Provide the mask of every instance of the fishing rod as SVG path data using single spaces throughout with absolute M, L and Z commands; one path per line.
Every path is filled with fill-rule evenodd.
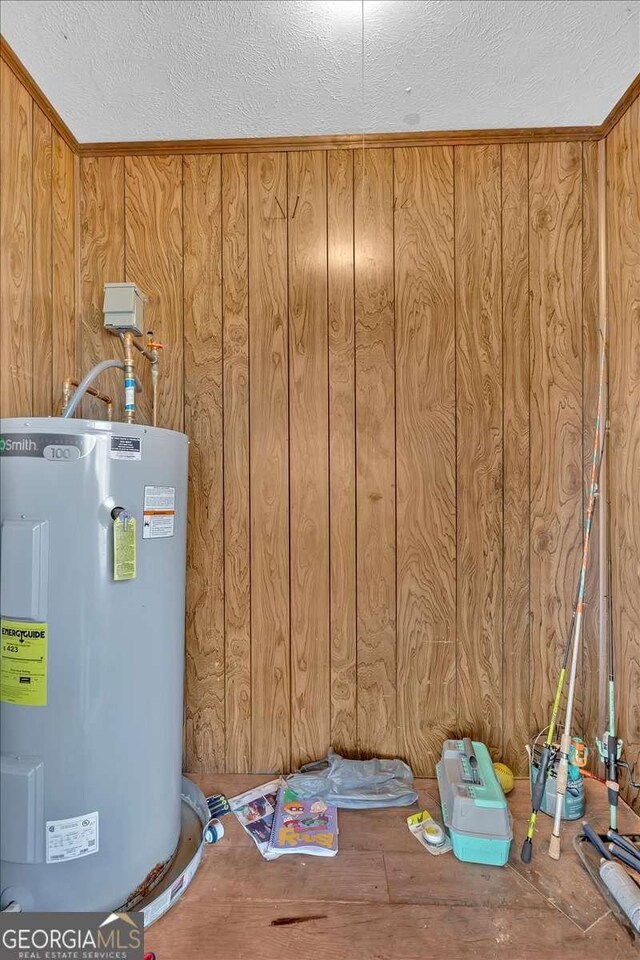
M 608 633 L 607 640 L 607 649 L 608 687 L 607 691 L 608 705 L 608 725 L 601 739 L 596 739 L 596 745 L 602 761 L 605 766 L 605 772 L 610 815 L 610 829 L 616 832 L 619 791 L 619 778 L 618 765 L 621 756 L 622 742 L 616 735 L 615 680 L 613 613 L 611 601 L 612 591 L 611 551 L 607 549 L 605 557 L 600 558 L 601 563 L 606 563 L 606 590 L 604 594 L 600 614 L 604 619 Z M 603 496 L 599 505 L 600 523 L 606 527 L 605 543 L 610 543 L 610 513 L 607 497 Z M 609 457 L 605 459 L 605 486 L 608 491 L 608 475 Z
M 576 617 L 576 612 L 579 596 L 579 584 L 578 584 L 572 609 L 572 617 L 564 649 L 562 663 L 553 704 L 551 720 L 546 732 L 545 740 L 538 763 L 538 771 L 532 789 L 532 807 L 526 836 L 521 851 L 521 861 L 528 864 L 531 860 L 533 849 L 532 844 L 537 816 L 542 806 L 547 780 L 551 773 L 557 752 L 554 748 L 554 737 L 556 730 L 569 656 L 571 649 Z
M 553 747 L 554 736 L 557 724 L 561 700 L 564 687 L 569 656 L 571 649 L 575 624 L 578 596 L 576 595 L 570 627 L 564 649 L 562 663 L 554 698 L 550 723 L 547 729 L 547 735 L 540 755 L 537 775 L 531 791 L 532 807 L 526 836 L 521 851 L 521 862 L 527 863 L 531 861 L 533 849 L 533 839 L 537 817 L 542 806 L 547 780 L 550 774 L 555 758 L 555 751 Z
M 553 767 L 557 752 L 553 746 L 566 678 L 569 657 L 573 648 L 572 676 L 575 690 L 575 675 L 577 667 L 577 648 L 575 642 L 576 630 L 579 624 L 581 629 L 586 579 L 586 568 L 583 545 L 583 565 L 577 587 L 572 612 L 571 621 L 566 640 L 549 724 L 543 748 L 541 752 L 536 778 L 532 787 L 531 796 L 532 801 L 527 833 L 521 849 L 521 861 L 528 864 L 532 859 L 533 847 L 533 839 L 537 818 L 543 802 L 547 781 Z M 598 403 L 598 417 L 596 423 L 589 504 L 587 515 L 590 534 L 591 519 L 595 503 L 604 439 L 600 418 L 602 414 L 604 361 L 606 357 L 606 345 L 603 339 L 601 358 Z M 561 796 L 561 804 L 564 799 L 568 774 L 568 754 L 572 738 L 564 732 L 563 741 L 566 746 L 566 762 L 564 768 L 564 789 Z M 585 525 L 585 537 L 587 544 L 587 560 L 588 558 L 588 539 Z M 558 769 L 558 781 L 561 775 Z
M 601 660 L 606 646 L 607 655 L 607 683 L 608 723 L 601 739 L 596 738 L 596 745 L 604 766 L 610 814 L 610 829 L 616 832 L 620 776 L 620 769 L 626 769 L 630 785 L 636 788 L 640 786 L 634 779 L 630 765 L 622 759 L 623 741 L 617 737 L 616 728 L 614 619 L 612 596 L 611 512 L 609 490 L 610 470 L 609 437 L 609 403 L 607 374 L 605 401 L 605 446 L 603 450 L 604 467 L 599 500 L 599 653 Z M 605 203 L 606 187 L 606 146 L 602 141 L 598 146 L 598 217 L 599 313 L 603 338 L 606 339 L 608 322 L 607 285 L 606 280 L 607 228 Z M 601 715 L 605 711 L 601 702 Z
M 610 815 L 610 830 L 617 832 L 617 817 L 620 782 L 620 769 L 626 770 L 630 785 L 635 788 L 640 788 L 640 784 L 634 780 L 630 764 L 622 759 L 623 741 L 616 736 L 615 671 L 614 629 L 612 595 L 612 569 L 610 551 L 607 556 L 606 569 L 606 604 L 605 611 L 608 633 L 607 641 L 608 705 L 608 720 L 607 727 L 601 739 L 596 738 L 596 744 L 601 760 L 604 764 Z M 606 519 L 601 515 L 601 522 L 606 522 L 610 528 L 610 506 L 606 502 Z M 605 457 L 605 475 L 608 471 L 609 458 Z M 606 539 L 610 543 L 610 531 Z M 604 509 L 604 498 L 600 506 Z
M 521 861 L 528 864 L 531 860 L 533 851 L 533 840 L 537 817 L 541 809 L 548 779 L 555 761 L 556 753 L 553 746 L 565 683 L 569 657 L 573 648 L 575 653 L 574 641 L 581 601 L 584 597 L 584 586 L 582 573 L 578 582 L 572 613 L 572 617 L 564 649 L 550 720 L 544 745 L 540 756 L 537 775 L 531 791 L 532 803 L 527 832 L 521 851 Z M 592 463 L 592 474 L 588 515 L 593 513 L 594 487 L 597 492 L 597 483 L 603 446 L 597 442 L 600 440 L 600 423 L 598 420 L 594 443 L 594 454 L 596 465 L 595 477 Z M 601 360 L 601 375 L 599 388 L 598 413 L 602 413 L 602 358 Z M 565 767 L 565 793 L 568 771 L 568 755 L 571 739 L 569 734 L 567 752 L 567 763 Z M 605 353 L 603 341 L 603 357 Z M 600 446 L 600 455 L 597 453 Z
M 621 756 L 622 742 L 616 738 L 614 646 L 612 595 L 612 584 L 611 541 L 609 492 L 610 458 L 608 448 L 609 433 L 608 429 L 609 407 L 608 380 L 607 375 L 607 392 L 605 398 L 605 445 L 603 453 L 604 467 L 599 504 L 599 654 L 602 659 L 605 645 L 603 634 L 606 634 L 608 684 L 607 688 L 608 710 L 608 724 L 601 740 L 596 737 L 596 745 L 604 766 L 610 814 L 610 829 L 616 831 L 619 787 L 618 762 Z M 604 147 L 599 145 L 598 164 L 599 231 L 598 248 L 599 272 L 599 314 L 604 336 L 608 327 L 608 310 L 606 280 L 606 262 L 607 240 L 606 215 L 603 198 L 606 194 L 606 152 Z
M 584 527 L 582 560 L 579 579 L 578 600 L 575 611 L 575 626 L 573 632 L 572 655 L 565 719 L 560 745 L 560 758 L 557 771 L 556 790 L 556 804 L 553 829 L 549 845 L 549 856 L 557 860 L 560 856 L 560 830 L 562 814 L 568 779 L 569 754 L 571 747 L 571 735 L 577 675 L 577 669 L 585 607 L 586 578 L 589 556 L 593 515 L 598 497 L 600 470 L 604 454 L 606 430 L 604 420 L 605 406 L 607 343 L 603 335 L 601 347 L 597 413 L 592 458 L 589 497 Z

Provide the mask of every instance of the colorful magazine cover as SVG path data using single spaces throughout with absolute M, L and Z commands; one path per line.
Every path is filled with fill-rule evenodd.
M 320 798 L 301 799 L 295 792 L 285 785 L 279 789 L 268 850 L 276 855 L 298 853 L 319 856 L 335 856 L 338 849 L 337 809 Z
M 280 855 L 278 852 L 268 850 L 278 791 L 284 783 L 283 778 L 278 778 L 228 800 L 231 809 L 247 833 L 251 836 L 262 856 L 268 859 L 274 859 Z

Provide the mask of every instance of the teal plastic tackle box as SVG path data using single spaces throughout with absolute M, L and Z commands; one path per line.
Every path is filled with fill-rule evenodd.
M 461 861 L 501 866 L 507 862 L 512 838 L 512 820 L 504 794 L 495 774 L 489 752 L 483 743 L 466 738 L 462 740 L 448 740 L 444 742 L 441 758 L 436 767 L 443 819 L 451 839 L 455 856 Z

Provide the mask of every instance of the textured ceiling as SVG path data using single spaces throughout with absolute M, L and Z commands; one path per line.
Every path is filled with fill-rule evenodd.
M 218 0 L 28 0 L 1 0 L 1 31 L 81 143 L 97 141 L 248 137 L 531 126 L 599 124 L 640 70 L 640 0 L 364 0 Z

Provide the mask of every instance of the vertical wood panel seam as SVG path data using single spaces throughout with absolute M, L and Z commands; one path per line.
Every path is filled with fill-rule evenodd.
M 502 549 L 500 557 L 501 570 L 500 575 L 500 589 L 501 593 L 499 621 L 500 627 L 500 658 L 501 666 L 500 677 L 501 683 L 500 698 L 502 711 L 504 710 L 505 674 L 505 648 L 504 625 L 505 600 L 504 579 L 505 564 L 504 560 L 505 498 L 505 440 L 504 417 L 504 377 L 505 361 L 504 338 L 505 317 L 504 304 L 504 268 L 503 259 L 504 241 L 503 218 L 503 152 L 500 146 L 499 153 L 500 193 L 499 246 L 500 255 L 498 259 L 500 272 L 500 306 L 501 386 L 501 425 L 502 429 L 501 442 L 501 513 L 500 511 Z M 504 724 L 501 724 L 500 737 L 500 754 L 504 754 Z
M 528 605 L 527 615 L 528 633 L 529 688 L 531 692 L 532 634 L 531 597 L 531 438 L 532 434 L 531 425 L 531 364 L 532 358 L 531 325 L 531 267 L 530 244 L 530 207 L 531 203 L 530 186 L 530 147 L 527 143 L 527 201 L 526 224 L 527 260 L 527 301 L 528 377 L 527 394 L 528 416 L 528 498 L 529 502 L 528 517 L 527 561 Z M 531 707 L 531 697 L 530 693 L 527 701 L 528 707 L 528 732 L 531 737 L 532 714 Z
M 457 159 L 459 151 L 455 145 L 452 149 L 452 183 L 453 251 L 453 300 L 454 322 L 454 356 L 453 360 L 454 378 L 454 454 L 453 462 L 454 468 L 454 520 L 455 524 L 454 537 L 454 550 L 455 556 L 453 568 L 455 572 L 454 597 L 454 628 L 455 646 L 454 650 L 455 670 L 455 710 L 456 724 L 459 725 L 459 716 L 458 712 L 459 704 L 459 642 L 457 613 L 458 609 L 458 535 L 459 529 L 458 516 L 458 358 L 457 291 L 457 283 L 456 224 L 457 220 L 456 197 L 456 179 Z
M 53 344 L 53 336 L 54 314 L 55 306 L 53 303 L 53 279 L 54 273 L 53 254 L 54 250 L 53 235 L 54 202 L 53 191 L 53 171 L 54 133 L 52 128 L 50 134 L 49 183 L 51 198 L 49 216 L 49 290 L 51 302 L 50 335 L 52 341 L 50 355 L 50 381 L 51 385 L 50 406 L 50 414 L 54 416 L 56 412 L 55 408 L 53 376 L 54 367 Z
M 181 181 L 180 191 L 181 201 L 181 229 L 183 262 L 182 275 L 182 295 L 183 313 L 182 336 L 182 381 L 183 385 L 182 396 L 182 417 L 184 426 L 186 427 L 186 393 L 184 386 L 186 369 L 185 362 L 185 345 L 184 302 L 185 291 L 184 276 L 184 238 L 185 228 L 184 205 L 184 177 L 185 158 L 181 155 L 180 159 Z M 189 613 L 187 601 L 186 584 L 185 582 L 185 667 L 184 688 L 187 689 L 187 647 L 188 641 L 187 628 L 187 617 Z M 185 736 L 187 730 L 188 700 L 186 696 L 183 706 L 183 741 L 186 747 Z M 188 482 L 191 452 L 189 444 L 187 459 L 187 482 Z M 125 209 L 125 258 L 126 256 L 126 237 L 127 233 L 126 224 L 126 206 Z M 125 161 L 125 203 L 126 201 L 126 159 Z M 188 534 L 188 499 L 187 501 L 187 538 Z M 194 754 L 197 748 L 194 736 Z
M 185 582 L 185 671 L 183 685 L 186 693 L 187 685 L 187 645 L 188 641 L 187 626 L 188 607 Z M 188 697 L 186 695 L 183 707 L 183 750 L 186 746 L 185 737 L 187 730 Z M 181 207 L 184 215 L 184 171 L 185 159 L 182 155 L 180 159 L 181 175 Z M 185 376 L 185 330 L 183 321 L 182 338 L 182 380 L 184 386 Z M 186 428 L 186 393 L 183 388 L 182 397 L 182 411 L 183 421 Z M 185 219 L 183 214 L 181 221 L 181 231 L 183 252 L 184 256 L 184 243 Z M 189 445 L 187 457 L 187 484 L 189 475 L 189 463 L 191 452 Z M 184 268 L 182 274 L 182 302 L 184 305 Z M 126 254 L 126 205 L 125 207 L 125 258 Z M 187 501 L 187 550 L 188 548 L 188 499 Z M 125 161 L 125 185 L 126 183 L 126 159 Z M 125 187 L 125 204 L 126 202 L 126 185 Z
M 34 304 L 33 287 L 35 247 L 33 232 L 34 232 L 34 173 L 35 165 L 34 124 L 36 104 L 32 98 L 31 103 L 31 125 L 32 131 L 30 155 L 31 195 L 31 207 L 28 228 L 31 234 L 31 253 L 29 266 L 30 278 L 30 284 L 32 293 L 30 307 L 30 337 L 32 345 L 34 338 L 33 322 L 34 314 Z M 30 405 L 32 415 L 34 411 L 35 375 L 34 366 L 35 356 L 32 348 L 31 353 L 30 386 Z M 77 258 L 74 251 L 74 267 L 77 262 Z
M 224 441 L 225 427 L 225 302 L 224 275 L 224 227 L 223 204 L 223 168 L 222 155 L 218 153 L 219 177 L 219 202 L 218 207 L 220 252 L 219 256 L 220 272 L 219 280 L 220 290 L 220 372 L 221 430 L 221 470 L 220 487 L 222 499 L 222 543 L 221 547 L 222 567 L 222 668 L 222 714 L 224 726 L 222 740 L 223 744 L 222 767 L 227 773 L 227 690 L 226 675 L 227 653 L 227 615 L 226 592 L 226 508 L 225 485 L 225 445 Z M 183 253 L 184 251 L 184 212 L 183 214 Z M 184 267 L 183 269 L 183 285 L 184 283 Z
M 74 228 L 74 270 L 75 292 L 75 324 L 77 367 L 77 375 L 82 379 L 84 362 L 84 339 L 82 335 L 82 282 L 80 253 L 81 249 L 81 161 L 79 155 L 74 155 L 74 188 L 75 204 L 74 215 L 75 219 Z
M 395 724 L 394 736 L 396 745 L 396 751 L 399 755 L 400 744 L 398 737 L 398 687 L 399 683 L 398 668 L 398 623 L 399 619 L 398 600 L 398 516 L 397 493 L 397 347 L 396 339 L 397 323 L 396 260 L 396 214 L 397 198 L 395 194 L 396 188 L 395 165 L 396 152 L 394 148 L 391 152 L 391 171 L 393 206 L 392 227 L 392 268 L 393 300 L 393 402 L 394 406 L 393 423 L 394 432 L 393 441 L 394 463 L 394 609 L 395 669 L 395 708 L 394 712 Z
M 356 695 L 355 699 L 356 719 L 356 735 L 357 755 L 361 757 L 361 734 L 359 720 L 360 715 L 359 704 L 359 653 L 360 649 L 359 634 L 359 568 L 358 559 L 359 531 L 359 478 L 358 421 L 357 359 L 358 335 L 358 308 L 357 301 L 358 293 L 356 281 L 356 264 L 357 246 L 356 239 L 357 208 L 356 185 L 356 161 L 355 150 L 352 163 L 353 183 L 353 306 L 354 311 L 353 334 L 354 380 L 354 431 L 355 445 L 354 452 L 355 528 L 356 549 L 355 556 L 355 582 L 356 586 L 355 609 L 356 646 L 355 667 L 355 677 Z M 366 105 L 365 82 L 365 0 L 361 0 L 361 74 L 363 118 L 361 164 L 360 203 L 363 207 L 364 196 L 365 156 L 365 109 Z
M 29 313 L 30 337 L 31 343 L 33 346 L 33 315 L 34 311 L 33 292 L 34 262 L 34 240 L 33 236 L 34 230 L 34 212 L 33 208 L 34 178 L 35 155 L 33 129 L 34 131 L 35 103 L 31 98 L 31 121 L 32 135 L 30 149 L 30 189 L 32 201 L 30 214 L 29 218 L 28 229 L 31 235 L 31 248 L 28 268 L 30 276 L 30 282 L 32 295 Z M 33 413 L 34 391 L 34 362 L 35 358 L 32 348 L 31 352 L 30 377 L 30 401 L 31 413 Z
M 250 220 L 251 216 L 250 193 L 250 183 L 248 155 L 244 153 L 244 164 L 246 205 L 245 228 L 246 254 L 247 263 L 246 272 L 247 345 L 247 452 L 248 474 L 247 482 L 248 488 L 248 567 L 249 589 L 249 703 L 249 769 L 253 769 L 254 727 L 254 714 L 252 698 L 253 682 L 253 634 L 252 557 L 252 463 L 251 440 L 251 311 L 250 254 Z
M 329 705 L 328 720 L 329 746 L 333 745 L 333 707 L 332 700 L 333 656 L 333 616 L 332 593 L 333 582 L 331 558 L 332 554 L 332 526 L 331 469 L 332 465 L 331 452 L 331 341 L 330 289 L 329 280 L 329 184 L 328 163 L 329 151 L 325 150 L 324 155 L 325 215 L 325 254 L 326 270 L 325 285 L 326 307 L 326 371 L 327 387 L 326 406 L 327 428 L 327 460 L 326 483 L 327 511 L 327 536 L 328 540 L 327 559 L 328 597 L 328 635 L 326 639 L 328 646 L 328 670 L 327 677 Z
M 128 269 L 127 262 L 128 258 L 127 243 L 126 214 L 126 194 L 127 172 L 127 158 L 123 156 L 123 171 L 122 194 L 123 224 L 123 231 L 124 235 L 123 240 L 123 261 L 124 275 L 123 279 L 126 283 L 128 275 Z
M 223 770 L 227 772 L 227 668 L 226 570 L 226 548 L 227 538 L 225 470 L 225 299 L 224 276 L 224 248 L 225 244 L 223 202 L 223 184 L 224 176 L 222 155 L 218 153 L 219 167 L 219 227 L 220 249 L 219 261 L 220 265 L 220 381 L 221 407 L 221 474 L 222 510 L 222 599 L 222 689 L 223 705 L 222 714 L 224 727 L 222 740 L 224 745 L 222 758 Z
M 249 506 L 248 529 L 249 603 L 249 701 L 250 705 L 249 720 L 249 749 L 250 771 L 253 767 L 254 721 L 253 700 L 253 589 L 252 566 L 252 468 L 251 445 L 251 311 L 250 234 L 251 204 L 249 167 L 247 155 L 245 154 L 246 221 L 245 226 L 247 267 L 246 272 L 247 320 L 247 413 L 248 435 L 247 439 L 248 449 L 247 453 L 248 471 L 248 502 Z
M 501 145 L 499 154 L 500 160 L 500 217 L 499 221 L 500 233 L 500 300 L 501 322 L 501 434 L 501 518 L 502 522 L 501 539 L 501 568 L 500 587 L 502 596 L 500 624 L 501 646 L 501 694 L 502 738 L 501 749 L 504 753 L 505 673 L 505 638 L 504 634 L 505 614 L 505 593 L 504 584 L 505 562 L 505 412 L 505 337 L 504 310 L 504 211 L 503 180 L 504 149 Z
M 30 331 L 31 351 L 30 387 L 30 414 L 34 413 L 34 374 L 33 365 L 34 361 L 33 340 L 34 295 L 33 284 L 34 268 L 33 264 L 34 258 L 34 222 L 33 218 L 34 212 L 34 159 L 35 155 L 34 142 L 34 101 L 31 99 L 31 131 L 30 154 L 30 197 L 31 201 L 27 227 L 27 231 L 30 237 L 30 255 L 28 267 L 29 281 L 31 292 L 28 322 Z M 74 266 L 75 264 L 75 250 L 74 252 Z
M 286 330 L 283 339 L 286 346 L 287 395 L 286 418 L 286 433 L 288 500 L 287 529 L 288 537 L 288 613 L 289 711 L 289 753 L 288 764 L 290 768 L 293 751 L 293 695 L 294 691 L 293 674 L 292 639 L 292 552 L 291 545 L 292 535 L 291 510 L 291 354 L 290 333 L 291 329 L 290 310 L 291 306 L 290 287 L 290 232 L 289 209 L 289 155 L 287 155 L 285 166 L 285 189 L 284 208 L 286 212 L 285 222 L 287 259 L 286 268 Z
M 354 583 L 355 595 L 354 599 L 355 635 L 355 673 L 354 677 L 355 689 L 354 705 L 355 713 L 355 754 L 360 756 L 359 708 L 358 703 L 359 698 L 358 671 L 358 653 L 359 649 L 358 636 L 358 550 L 359 546 L 358 527 L 358 472 L 357 389 L 357 313 L 355 273 L 356 269 L 356 185 L 355 181 L 356 157 L 355 150 L 351 159 L 352 199 L 352 294 L 353 348 L 352 352 L 353 366 L 353 465 L 354 475 L 353 479 L 354 487 L 354 526 L 353 533 L 355 541 L 354 550 Z M 363 150 L 362 164 L 364 169 L 364 152 Z
M 580 199 L 579 205 L 580 215 L 580 346 L 580 419 L 581 433 L 580 456 L 580 487 L 581 547 L 585 534 L 585 499 L 584 476 L 585 440 L 585 425 L 584 421 L 585 403 L 584 346 L 584 324 L 585 320 L 584 301 L 584 190 L 584 145 L 580 144 L 580 175 L 579 179 Z M 583 689 L 577 696 L 577 717 L 573 720 L 574 730 L 580 729 L 584 737 L 583 729 L 585 710 L 584 684 L 579 682 L 583 676 L 581 670 L 577 676 L 577 681 Z M 581 648 L 578 652 L 580 664 L 584 663 L 584 655 L 587 639 L 587 631 L 583 630 L 581 638 Z M 591 558 L 596 554 L 592 551 Z
M 185 416 L 185 392 L 184 387 L 185 379 L 184 375 L 185 367 L 185 311 L 184 306 L 185 284 L 184 255 L 184 224 L 185 220 L 184 211 L 184 157 L 181 157 L 180 170 L 181 182 L 180 199 L 181 237 L 180 263 L 182 294 L 181 308 L 182 358 L 183 378 L 181 388 L 181 397 L 182 423 L 180 428 L 183 432 L 186 423 Z
M 585 493 L 584 486 L 585 436 L 586 420 L 585 411 L 584 350 L 584 324 L 585 320 L 584 301 L 584 253 L 585 249 L 584 236 L 585 219 L 584 214 L 584 192 L 582 192 L 580 203 L 581 222 L 580 229 L 581 248 L 580 261 L 580 292 L 580 317 L 581 339 L 580 359 L 581 377 L 580 402 L 581 426 L 580 458 L 581 468 L 580 479 L 581 529 L 584 530 L 584 509 Z M 588 613 L 585 617 L 583 633 L 581 641 L 581 648 L 578 652 L 578 661 L 576 681 L 580 691 L 585 691 L 585 683 L 584 662 L 588 640 Z M 584 145 L 580 143 L 580 177 L 581 187 L 584 174 Z M 579 695 L 578 702 L 582 709 L 581 728 L 584 715 L 584 700 Z M 583 730 L 583 735 L 586 741 L 586 735 Z

